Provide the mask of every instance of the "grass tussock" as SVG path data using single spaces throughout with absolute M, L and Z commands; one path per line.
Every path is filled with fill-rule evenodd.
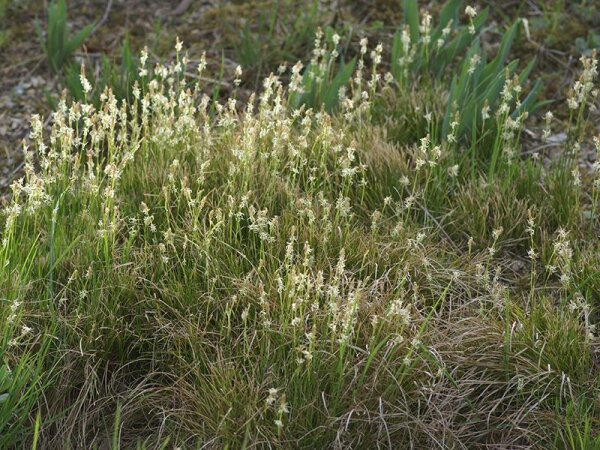
M 176 62 L 155 68 L 142 89 L 133 89 L 133 103 L 118 102 L 108 89 L 101 97 L 101 105 L 61 102 L 46 136 L 39 116 L 32 119 L 31 145 L 25 148 L 26 176 L 13 184 L 13 194 L 1 217 L 0 279 L 2 328 L 0 387 L 0 447 L 7 448 L 35 441 L 40 448 L 91 448 L 95 446 L 211 448 L 405 448 L 597 448 L 599 368 L 596 330 L 598 297 L 598 173 L 579 174 L 575 151 L 587 141 L 586 127 L 595 98 L 596 61 L 585 58 L 583 74 L 568 103 L 572 114 L 564 159 L 547 169 L 536 158 L 521 157 L 521 137 L 526 117 L 519 113 L 520 84 L 506 78 L 493 127 L 471 141 L 458 133 L 459 111 L 445 136 L 440 131 L 445 112 L 436 87 L 411 85 L 415 95 L 389 77 L 364 68 L 362 59 L 334 114 L 288 103 L 302 91 L 297 72 L 288 84 L 271 74 L 243 106 L 234 96 L 218 104 L 185 76 L 187 59 L 178 48 Z M 381 47 L 359 57 L 381 60 Z

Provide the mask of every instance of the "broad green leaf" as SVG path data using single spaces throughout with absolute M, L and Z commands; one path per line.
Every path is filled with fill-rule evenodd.
M 83 29 L 76 33 L 74 37 L 69 40 L 66 49 L 67 53 L 70 54 L 72 53 L 84 43 L 91 33 L 94 27 L 94 23 L 88 25 Z
M 417 0 L 403 0 L 403 5 L 404 23 L 408 25 L 409 27 L 412 42 L 415 43 L 419 41 L 420 34 L 419 27 L 419 18 L 418 5 Z
M 391 53 L 391 71 L 394 76 L 397 80 L 400 75 L 399 59 L 403 56 L 403 48 L 401 40 L 401 31 L 397 30 L 393 37 Z
M 354 57 L 350 62 L 340 67 L 339 71 L 332 81 L 329 87 L 328 87 L 326 95 L 324 99 L 324 106 L 326 111 L 331 112 L 333 108 L 337 103 L 339 96 L 339 92 L 340 88 L 346 85 L 350 79 L 354 71 L 357 61 Z
M 536 61 L 535 55 L 526 67 L 521 73 L 519 76 L 519 82 L 522 86 L 525 83 L 532 71 L 535 65 Z
M 451 29 L 456 29 L 458 25 L 459 15 L 460 8 L 464 0 L 449 0 L 444 6 L 440 14 L 439 24 L 435 30 L 432 34 L 432 42 L 436 42 L 438 38 L 440 38 L 444 30 L 451 20 L 452 22 Z
M 432 68 L 437 77 L 440 77 L 443 73 L 444 69 L 471 44 L 483 26 L 489 14 L 489 10 L 486 8 L 474 19 L 473 23 L 476 31 L 474 35 L 470 33 L 468 27 L 463 27 L 454 38 L 453 38 L 437 52 L 432 64 Z
M 503 36 L 500 47 L 496 56 L 492 62 L 488 66 L 483 76 L 486 77 L 496 73 L 501 70 L 507 58 L 518 29 L 519 21 L 516 21 Z

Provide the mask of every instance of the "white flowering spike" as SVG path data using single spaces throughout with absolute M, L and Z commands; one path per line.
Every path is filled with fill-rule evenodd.
M 475 8 L 473 6 L 469 5 L 465 7 L 465 14 L 471 18 L 472 19 L 476 17 L 477 16 L 477 12 Z
M 88 94 L 92 89 L 92 87 L 90 83 L 86 77 L 85 70 L 85 66 L 83 63 L 81 66 L 80 76 L 80 80 L 84 94 Z

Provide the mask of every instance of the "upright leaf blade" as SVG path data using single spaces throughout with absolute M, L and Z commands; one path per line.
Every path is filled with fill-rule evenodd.
M 324 106 L 326 111 L 331 112 L 334 107 L 337 103 L 339 98 L 339 90 L 349 82 L 357 62 L 356 58 L 353 58 L 350 62 L 342 66 L 341 67 L 328 88 L 324 101 Z
M 518 28 L 519 21 L 516 21 L 507 31 L 504 35 L 502 39 L 500 47 L 496 56 L 492 62 L 488 66 L 484 74 L 484 78 L 492 75 L 498 73 L 499 70 L 501 70 L 507 58 L 511 48 L 517 32 Z
M 67 48 L 67 55 L 72 53 L 85 42 L 91 33 L 93 29 L 95 24 L 91 23 L 77 33 L 68 41 Z
M 413 43 L 418 42 L 420 34 L 419 27 L 419 16 L 417 0 L 403 0 L 403 5 L 404 23 L 408 25 L 409 27 L 411 39 Z

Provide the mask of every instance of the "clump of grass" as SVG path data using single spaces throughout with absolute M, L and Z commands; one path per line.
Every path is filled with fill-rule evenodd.
M 333 14 L 327 11 L 327 5 L 315 0 L 262 0 L 257 2 L 248 2 L 240 4 L 226 4 L 219 8 L 219 19 L 225 26 L 225 45 L 232 48 L 236 61 L 243 66 L 252 82 L 251 87 L 259 86 L 263 77 L 282 64 L 292 64 L 309 53 L 314 35 L 319 26 L 325 26 Z
M 65 67 L 72 63 L 75 51 L 84 43 L 91 33 L 94 27 L 93 23 L 88 25 L 84 28 L 71 36 L 67 18 L 67 6 L 64 0 L 59 0 L 48 5 L 48 12 L 47 27 L 45 35 L 38 25 L 38 32 L 39 38 L 47 58 L 48 63 L 53 73 L 61 74 Z
M 437 26 L 433 26 L 433 18 L 429 12 L 425 10 L 420 14 L 417 0 L 402 0 L 404 24 L 394 35 L 391 53 L 391 72 L 399 83 L 403 86 L 408 86 L 414 80 L 426 75 L 430 75 L 440 78 L 444 75 L 450 65 L 470 47 L 476 40 L 488 16 L 487 9 L 478 14 L 473 7 L 469 6 L 465 9 L 470 20 L 468 25 L 461 24 L 459 19 L 463 0 L 450 0 L 446 2 L 441 10 Z
M 337 106 L 340 100 L 344 100 L 347 87 L 350 80 L 354 73 L 357 62 L 356 57 L 346 63 L 339 52 L 341 38 L 338 34 L 330 30 L 327 36 L 319 28 L 316 34 L 312 59 L 302 74 L 303 66 L 300 61 L 292 67 L 291 74 L 290 93 L 288 101 L 292 108 L 306 107 L 325 110 L 330 113 Z M 360 56 L 358 62 L 360 74 L 364 67 L 364 56 L 366 52 L 366 40 L 362 40 Z M 333 47 L 328 50 L 328 43 Z M 377 52 L 381 54 L 381 48 Z M 336 62 L 339 56 L 340 62 Z M 360 75 L 357 80 L 361 79 Z M 379 60 L 375 65 L 379 64 Z
M 123 42 L 119 63 L 111 61 L 106 55 L 102 55 L 99 73 L 95 78 L 92 70 L 86 69 L 86 64 L 79 66 L 73 65 L 66 67 L 63 80 L 70 98 L 74 101 L 93 103 L 98 109 L 101 103 L 100 98 L 108 87 L 118 101 L 125 100 L 131 104 L 134 90 L 146 91 L 146 81 L 149 77 L 147 73 L 148 69 L 143 68 L 148 58 L 148 50 L 144 48 L 139 62 L 132 54 L 127 35 Z M 84 83 L 89 79 L 89 84 Z
M 133 57 L 127 34 L 123 41 L 119 63 L 114 62 L 103 54 L 97 71 L 94 67 L 88 67 L 94 63 L 88 56 L 81 58 L 81 65 L 75 63 L 75 51 L 84 44 L 94 29 L 95 24 L 90 24 L 71 37 L 68 23 L 67 6 L 64 0 L 60 0 L 49 4 L 47 24 L 45 34 L 38 25 L 38 33 L 51 70 L 58 76 L 59 80 L 64 87 L 71 101 L 75 101 L 92 103 L 97 109 L 100 105 L 100 97 L 104 95 L 104 91 L 108 86 L 119 102 L 124 99 L 131 103 L 134 88 L 144 90 L 147 77 L 147 69 L 140 69 L 139 65 L 144 66 L 148 57 L 148 52 L 145 48 L 139 61 Z M 56 101 L 48 94 L 49 103 L 56 109 Z
M 506 62 L 520 24 L 517 20 L 504 34 L 496 55 L 491 61 L 487 62 L 487 55 L 480 43 L 480 36 L 488 16 L 488 9 L 478 12 L 473 6 L 467 6 L 463 9 L 469 23 L 461 24 L 459 20 L 463 2 L 459 0 L 450 0 L 445 3 L 439 15 L 439 23 L 434 27 L 432 15 L 427 10 L 419 14 L 417 0 L 403 0 L 404 26 L 395 33 L 392 46 L 390 71 L 401 90 L 410 90 L 421 79 L 443 80 L 452 67 L 455 72 L 450 85 L 446 109 L 442 116 L 432 118 L 435 123 L 435 132 L 445 136 L 451 134 L 454 138 L 468 142 L 473 146 L 490 145 L 488 139 L 491 128 L 502 126 L 491 118 L 499 111 L 499 116 L 518 120 L 519 116 L 531 114 L 542 106 L 536 101 L 543 84 L 538 80 L 531 88 L 527 96 L 514 94 L 523 92 L 536 60 L 531 61 L 521 73 L 517 74 L 518 61 Z M 506 107 L 516 106 L 508 117 Z M 512 86 L 506 86 L 509 79 Z M 458 63 L 459 56 L 463 62 Z
M 391 78 L 377 72 L 383 46 L 368 51 L 366 41 L 360 53 L 374 59 L 369 74 L 359 60 L 335 113 L 290 104 L 304 83 L 298 70 L 287 86 L 273 73 L 243 106 L 234 95 L 221 103 L 209 98 L 200 82 L 186 83 L 186 63 L 178 43 L 176 63 L 154 68 L 144 89 L 133 88 L 131 104 L 106 88 L 98 108 L 88 102 L 59 103 L 50 134 L 45 136 L 40 116 L 32 117 L 30 145 L 25 147 L 25 177 L 12 185 L 13 195 L 1 218 L 0 276 L 4 355 L 0 402 L 4 447 L 40 442 L 86 448 L 106 444 L 144 447 L 179 446 L 241 448 L 252 446 L 355 447 L 554 446 L 593 442 L 600 415 L 596 402 L 600 369 L 595 358 L 594 263 L 587 232 L 597 233 L 597 220 L 589 226 L 575 202 L 575 218 L 537 213 L 531 204 L 538 201 L 541 212 L 553 211 L 554 198 L 537 198 L 548 179 L 535 160 L 520 159 L 522 121 L 504 110 L 492 132 L 493 165 L 486 165 L 462 148 L 452 125 L 449 135 L 435 133 L 434 122 L 425 117 L 425 134 L 401 145 L 388 137 L 373 108 L 394 86 Z M 595 63 L 590 60 L 574 93 L 572 140 L 582 141 L 589 83 L 595 83 Z M 558 189 L 584 199 L 583 186 L 570 183 L 564 167 L 556 167 Z M 504 101 L 517 94 L 515 81 L 504 79 Z M 320 52 L 315 67 L 334 61 Z M 522 271 L 509 268 L 513 260 L 525 261 Z M 521 196 L 518 207 L 510 207 L 512 194 Z M 92 87 L 83 71 L 81 85 Z

